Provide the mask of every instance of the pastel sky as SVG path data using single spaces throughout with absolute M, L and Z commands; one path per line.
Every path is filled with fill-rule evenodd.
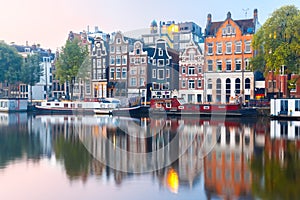
M 263 24 L 273 11 L 284 5 L 294 5 L 300 9 L 300 0 L 206 0 L 152 0 L 150 1 L 138 0 L 42 0 L 0 0 L 1 4 L 0 31 L 0 40 L 4 40 L 7 43 L 15 42 L 17 44 L 25 45 L 27 40 L 29 45 L 36 44 L 40 44 L 44 48 L 50 48 L 54 50 L 63 46 L 68 35 L 69 31 L 79 32 L 87 29 L 88 25 L 92 31 L 96 25 L 104 32 L 109 33 L 117 31 L 125 32 L 149 27 L 151 21 L 170 21 L 181 22 L 192 21 L 204 28 L 206 21 L 207 14 L 211 12 L 213 21 L 220 21 L 225 19 L 228 11 L 230 11 L 233 19 L 251 18 L 253 15 L 253 10 L 257 7 L 260 24 Z

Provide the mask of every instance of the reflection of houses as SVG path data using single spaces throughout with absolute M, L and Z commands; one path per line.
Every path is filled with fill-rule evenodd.
M 265 146 L 265 147 L 270 159 L 273 155 L 277 160 L 279 160 L 283 163 L 286 158 L 287 154 L 286 153 L 291 146 L 288 145 L 294 145 L 298 152 L 300 152 L 300 121 L 283 121 L 271 120 L 270 125 L 270 137 L 266 137 Z
M 194 103 L 198 102 L 202 102 L 203 98 L 203 89 L 204 83 L 203 76 L 204 58 L 202 53 L 199 48 L 200 47 L 193 42 L 190 43 L 190 44 L 186 46 L 186 48 L 180 56 L 179 67 L 179 96 L 183 98 L 188 102 Z
M 224 103 L 229 101 L 238 95 L 242 96 L 247 100 L 254 97 L 254 74 L 248 69 L 249 65 L 249 61 L 253 54 L 251 47 L 251 41 L 257 27 L 257 11 L 255 8 L 253 19 L 233 20 L 229 11 L 227 17 L 224 21 L 216 22 L 212 22 L 212 15 L 208 13 L 205 35 L 205 50 L 206 62 L 205 77 L 206 87 L 205 85 L 206 94 L 205 101 L 212 102 L 220 102 Z
M 247 161 L 252 158 L 252 156 L 254 149 L 254 130 L 249 126 L 241 125 L 238 123 L 225 125 L 221 123 L 214 126 L 207 126 L 204 131 L 208 133 L 207 137 L 208 141 L 206 142 L 213 144 L 211 150 L 204 159 L 205 188 L 208 199 L 210 199 L 215 196 L 227 199 L 233 199 L 250 195 L 251 191 L 251 182 L 252 184 L 251 173 Z

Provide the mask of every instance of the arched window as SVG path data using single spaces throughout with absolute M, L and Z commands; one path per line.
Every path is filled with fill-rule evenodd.
M 247 78 L 245 80 L 245 89 L 250 89 L 250 80 L 251 79 Z
M 212 89 L 212 80 L 210 79 L 208 79 L 207 85 L 207 89 Z
M 216 100 L 217 102 L 221 102 L 221 79 L 217 79 L 216 82 Z
M 226 80 L 226 102 L 229 102 L 230 98 L 231 90 L 231 81 L 228 77 Z
M 238 77 L 235 81 L 235 94 L 240 94 L 240 80 Z

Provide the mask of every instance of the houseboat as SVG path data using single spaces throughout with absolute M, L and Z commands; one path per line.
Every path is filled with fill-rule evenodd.
M 159 114 L 176 115 L 207 116 L 226 116 L 237 117 L 242 116 L 253 117 L 258 115 L 256 108 L 246 108 L 239 104 L 198 104 L 186 103 L 183 98 L 170 98 L 166 99 L 165 98 L 161 99 L 150 99 L 150 107 L 149 114 Z
M 87 99 L 83 101 L 49 101 L 41 102 L 40 105 L 36 105 L 37 112 L 40 113 L 47 113 L 51 114 L 53 113 L 74 114 L 94 114 L 97 109 L 103 110 L 103 112 L 109 109 L 115 105 L 116 104 L 111 101 L 106 99 L 103 98 L 99 99 Z
M 0 99 L 0 112 L 22 112 L 27 111 L 28 104 L 28 100 L 24 98 L 2 98 L 4 99 Z
M 95 114 L 101 114 L 108 115 L 106 114 L 111 115 L 113 111 L 113 110 L 119 107 L 120 107 L 121 102 L 120 101 L 120 100 L 113 98 L 107 98 L 103 100 L 102 100 L 99 105 L 99 107 L 95 108 L 94 111 Z
M 271 99 L 270 108 L 270 117 L 276 119 L 293 119 L 300 120 L 300 99 L 294 99 L 290 98 L 292 99 Z
M 124 108 L 117 108 L 112 111 L 112 115 L 115 116 L 132 117 L 136 118 L 145 117 L 149 117 L 149 108 L 151 108 L 147 105 L 138 105 L 136 106 Z

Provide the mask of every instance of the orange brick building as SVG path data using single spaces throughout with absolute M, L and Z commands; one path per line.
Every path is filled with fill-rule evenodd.
M 239 97 L 243 100 L 248 100 L 254 98 L 254 74 L 248 69 L 249 61 L 253 56 L 253 52 L 251 45 L 252 38 L 258 25 L 257 12 L 256 8 L 252 19 L 234 20 L 230 17 L 232 13 L 228 12 L 227 17 L 224 21 L 212 22 L 212 15 L 208 13 L 205 35 L 205 54 L 206 58 L 205 67 L 205 100 L 209 102 L 216 102 L 227 103 L 231 100 Z

